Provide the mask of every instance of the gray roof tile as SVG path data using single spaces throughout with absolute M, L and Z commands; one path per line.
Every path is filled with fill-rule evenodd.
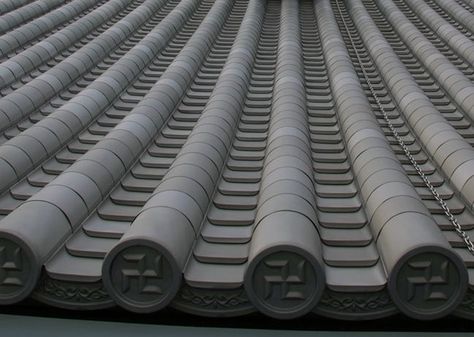
M 134 312 L 153 312 L 169 306 L 199 315 L 236 316 L 255 311 L 280 319 L 295 318 L 310 312 L 340 319 L 380 318 L 399 311 L 413 318 L 434 319 L 453 313 L 473 319 L 474 313 L 462 300 L 472 297 L 474 258 L 416 168 L 430 181 L 467 235 L 474 231 L 474 129 L 472 125 L 474 102 L 473 29 L 474 1 L 435 0 L 264 1 L 254 0 L 71 0 L 0 0 L 0 239 L 0 304 L 13 304 L 29 296 L 47 304 L 76 309 L 96 309 L 117 305 Z M 47 292 L 46 284 L 62 284 L 81 295 L 96 287 L 102 298 L 74 296 L 58 300 L 58 293 Z M 370 298 L 382 299 L 382 308 L 369 305 Z M 352 303 L 339 312 L 330 303 Z M 418 166 L 411 164 L 407 149 Z

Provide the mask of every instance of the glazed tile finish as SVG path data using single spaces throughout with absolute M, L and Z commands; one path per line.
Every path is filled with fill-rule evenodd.
M 474 62 L 473 52 L 474 50 L 474 42 L 468 37 L 456 30 L 456 28 L 452 26 L 425 3 L 421 1 L 416 0 L 410 1 L 408 3 L 418 16 L 436 32 L 452 49 L 454 51 L 460 55 L 468 62 L 472 65 Z M 474 16 L 466 11 L 465 15 L 468 15 L 467 22 L 474 22 Z
M 281 2 L 280 31 L 278 42 L 277 58 L 266 153 L 263 165 L 262 177 L 252 238 L 250 243 L 249 264 L 245 276 L 245 288 L 252 302 L 260 311 L 277 318 L 291 318 L 300 316 L 312 310 L 321 296 L 325 281 L 322 259 L 321 241 L 318 232 L 319 224 L 317 220 L 309 133 L 305 100 L 302 54 L 299 30 L 298 3 L 290 0 Z M 287 288 L 278 289 L 278 283 L 287 281 L 284 276 L 270 276 L 272 268 L 287 269 L 288 278 L 292 278 L 299 286 L 292 285 L 289 280 Z
M 471 31 L 470 32 L 474 34 L 474 24 L 472 14 L 472 10 L 467 9 L 459 3 L 455 2 L 445 1 L 447 0 L 435 0 L 436 3 L 444 10 L 455 20 Z M 465 1 L 472 6 L 474 3 L 471 1 Z
M 393 2 L 384 2 L 379 4 L 381 10 L 387 17 L 404 41 L 419 59 L 445 89 L 456 103 L 461 107 L 465 114 L 472 118 L 474 113 L 474 92 L 472 89 L 472 82 L 465 78 L 462 73 L 443 56 L 409 21 L 397 8 Z M 438 33 L 442 38 L 447 39 L 448 35 L 444 33 L 448 30 L 444 26 Z M 459 50 L 459 44 L 450 43 L 451 48 L 455 50 Z M 469 51 L 463 54 L 467 61 L 472 63 L 468 55 Z M 463 42 L 469 43 L 471 41 L 465 38 Z M 463 39 L 463 35 L 459 34 L 459 39 Z M 430 20 L 438 22 L 435 17 Z M 424 10 L 424 14 L 428 15 Z
M 59 6 L 65 3 L 65 0 L 39 0 L 27 5 L 0 16 L 0 33 L 2 34 L 9 30 L 13 29 L 15 27 L 36 17 L 44 14 L 58 6 Z M 21 44 L 21 41 L 18 42 Z M 77 2 L 75 5 L 77 6 Z
M 256 1 L 248 5 L 248 15 L 243 19 L 241 28 L 214 90 L 201 116 L 166 175 L 146 203 L 132 224 L 131 229 L 124 235 L 119 243 L 107 257 L 104 266 L 104 277 L 111 288 L 115 282 L 110 274 L 123 251 L 135 246 L 154 246 L 173 266 L 174 272 L 180 274 L 183 270 L 194 243 L 200 232 L 203 219 L 232 141 L 232 135 L 241 112 L 257 42 L 257 35 L 262 19 L 264 7 Z M 205 31 L 205 20 L 188 44 L 192 46 L 197 45 L 199 29 L 210 38 L 215 37 Z M 191 57 L 183 52 L 177 58 L 176 67 L 184 67 L 185 59 Z M 149 219 L 163 219 L 155 224 Z M 156 305 L 148 310 L 157 310 Z M 198 69 L 199 61 L 194 70 Z M 159 81 L 163 81 L 164 74 Z M 214 17 L 210 12 L 209 17 Z M 207 45 L 201 42 L 201 46 Z
M 154 11 L 158 10 L 162 2 L 150 1 L 146 0 L 137 8 L 109 29 L 72 55 L 54 67 L 25 85 L 6 96 L 1 99 L 5 107 L 1 112 L 0 130 L 4 130 L 27 116 L 46 102 L 72 81 L 91 68 L 94 63 L 105 57 L 110 50 L 116 46 L 152 15 Z M 100 92 L 96 94 L 92 93 L 89 95 L 92 102 L 85 101 L 86 108 L 92 104 L 100 106 L 107 100 L 107 92 L 102 93 Z M 22 102 L 22 104 L 13 104 L 16 96 L 16 102 Z M 56 134 L 61 133 L 56 130 Z M 10 72 L 14 73 L 13 68 Z M 63 39 L 67 39 L 66 35 Z
M 254 223 L 267 137 L 277 54 L 280 9 L 278 0 L 267 3 L 266 13 L 264 17 L 244 105 L 236 133 L 211 205 L 210 205 L 197 242 L 184 274 L 186 283 L 195 287 L 214 287 L 221 290 L 228 289 L 237 292 L 242 292 L 244 275 L 249 252 L 249 243 L 251 239 Z M 253 307 L 246 304 L 227 312 L 246 312 Z M 184 303 L 174 304 L 185 311 L 189 306 Z M 212 273 L 206 273 L 202 270 L 212 270 Z
M 138 210 L 145 202 L 150 193 L 143 193 L 143 183 L 136 185 L 137 179 L 130 183 L 130 178 L 134 178 L 133 173 L 137 167 L 148 168 L 140 165 L 146 162 L 139 159 L 123 179 L 123 185 L 116 186 L 115 190 L 105 199 L 93 214 L 82 224 L 82 228 L 75 233 L 65 245 L 45 266 L 48 275 L 54 275 L 55 280 L 75 280 L 78 276 L 76 270 L 70 266 L 76 262 L 89 266 L 93 272 L 88 274 L 87 282 L 93 282 L 100 280 L 102 262 L 103 258 L 129 226 Z M 195 30 L 209 10 L 212 4 L 204 1 L 200 3 L 197 9 L 157 58 L 148 66 L 146 72 L 150 71 L 150 76 L 146 76 L 147 82 L 151 79 L 160 77 L 161 73 L 150 69 L 155 69 L 154 64 L 159 64 L 169 58 L 164 59 L 163 55 L 169 55 L 171 50 L 176 56 L 179 50 L 178 46 L 183 47 L 190 36 L 189 31 Z M 115 126 L 122 120 L 127 111 L 117 110 L 110 106 L 104 116 L 115 121 Z M 146 84 L 137 78 L 134 84 L 129 86 L 128 90 L 133 91 L 134 87 L 139 86 L 144 90 L 153 88 L 151 84 Z M 115 105 L 122 104 L 126 97 L 132 97 L 125 91 Z M 150 177 L 142 180 L 146 186 L 150 186 Z M 100 242 L 108 242 L 106 246 L 97 245 Z M 143 153 L 142 157 L 149 156 L 148 151 Z M 90 149 L 93 145 L 86 143 Z M 122 118 L 117 117 L 119 111 Z M 88 129 L 82 133 L 88 133 Z M 96 135 L 94 139 L 99 139 Z
M 155 312 L 167 306 L 204 316 L 236 316 L 255 311 L 284 320 L 312 313 L 340 319 L 367 319 L 385 317 L 399 311 L 415 319 L 433 319 L 454 313 L 472 319 L 471 301 L 474 278 L 474 259 L 391 132 L 383 112 L 468 235 L 474 231 L 473 116 L 474 71 L 472 18 L 474 11 L 471 0 L 310 1 L 153 0 L 19 1 L 0 0 L 0 303 L 7 306 L 30 296 L 48 305 L 85 310 L 107 308 L 116 305 L 135 312 Z
M 386 275 L 375 247 L 374 237 L 370 230 L 370 225 L 366 212 L 362 206 L 362 195 L 357 187 L 357 180 L 353 168 L 344 170 L 340 168 L 335 172 L 341 162 L 350 168 L 350 147 L 344 135 L 345 129 L 344 124 L 350 113 L 354 114 L 352 121 L 360 120 L 368 131 L 369 136 L 377 136 L 380 131 L 373 127 L 371 133 L 370 126 L 374 118 L 367 112 L 371 109 L 363 94 L 359 84 L 349 75 L 354 71 L 352 67 L 339 32 L 334 15 L 329 2 L 314 3 L 314 8 L 321 39 L 322 64 L 328 64 L 325 76 L 328 90 L 332 93 L 333 103 L 331 117 L 340 134 L 339 146 L 335 149 L 330 149 L 321 146 L 328 142 L 324 134 L 319 136 L 319 143 L 312 158 L 317 161 L 333 163 L 327 170 L 315 168 L 315 174 L 317 185 L 316 190 L 319 196 L 318 200 L 325 200 L 324 204 L 318 202 L 319 211 L 318 216 L 322 224 L 321 231 L 322 238 L 325 244 L 324 250 L 327 267 L 327 283 L 329 288 L 336 291 L 376 291 L 384 288 L 386 281 Z M 340 105 L 344 95 L 340 95 L 348 89 L 352 80 L 352 98 L 362 101 L 361 108 L 356 110 L 352 100 L 352 112 Z M 332 201 L 343 200 L 344 196 L 352 200 L 353 207 L 349 204 L 345 207 L 330 207 Z M 322 118 L 317 104 L 315 104 L 315 121 L 320 128 L 329 122 Z M 346 78 L 337 75 L 338 69 L 346 69 Z M 346 184 L 352 187 L 345 192 L 341 188 Z M 351 273 L 356 275 L 353 280 L 349 282 Z M 336 57 L 332 57 L 333 53 L 341 55 Z M 330 151 L 335 153 L 330 157 Z
M 95 29 L 103 22 L 104 18 L 110 18 L 124 8 L 127 2 L 122 1 L 115 3 L 107 3 L 85 16 L 81 18 L 71 25 L 64 28 L 24 51 L 8 59 L 8 62 L 2 63 L 1 71 L 1 88 L 5 87 L 50 59 L 82 37 Z M 72 10 L 66 11 L 61 8 L 45 17 L 41 17 L 23 26 L 0 37 L 1 53 L 3 59 L 10 53 L 34 39 L 48 32 L 52 29 L 66 21 L 72 19 L 89 7 L 95 5 L 97 1 L 84 1 L 82 2 L 73 2 L 69 5 L 75 5 Z M 26 30 L 21 36 L 24 40 L 18 40 L 17 35 L 20 30 Z M 74 8 L 79 6 L 83 8 Z
M 402 311 L 410 311 L 413 316 L 433 315 L 442 314 L 441 312 L 423 313 L 416 306 L 407 305 L 398 297 L 402 286 L 400 273 L 404 265 L 418 255 L 422 255 L 430 251 L 437 254 L 441 253 L 460 270 L 459 288 L 466 288 L 467 276 L 463 270 L 461 259 L 450 251 L 449 243 L 439 230 L 436 223 L 409 180 L 403 168 L 397 159 L 372 113 L 368 113 L 371 108 L 359 82 L 344 45 L 333 20 L 332 24 L 334 28 L 330 30 L 331 26 L 324 21 L 320 23 L 320 29 L 329 31 L 326 35 L 321 31 L 323 47 L 329 72 L 329 76 L 348 150 L 360 192 L 362 196 L 373 236 L 388 276 L 388 288 Z M 330 20 L 332 16 L 328 2 L 322 2 L 319 12 L 322 19 Z M 440 310 L 453 311 L 458 304 L 453 304 Z M 459 300 L 461 300 L 463 291 L 457 294 Z M 329 55 L 342 55 L 338 57 L 327 58 Z M 409 217 L 419 221 L 409 221 Z
M 34 0 L 2 0 L 0 3 L 0 14 L 2 15 L 20 7 L 27 5 L 27 4 L 32 2 Z
M 97 145 L 64 173 L 37 194 L 20 207 L 9 217 L 13 222 L 3 224 L 5 229 L 11 226 L 19 236 L 36 235 L 28 230 L 21 231 L 19 223 L 27 227 L 31 221 L 22 216 L 29 213 L 28 209 L 37 208 L 38 204 L 46 207 L 43 211 L 55 213 L 59 210 L 63 216 L 47 223 L 43 228 L 38 222 L 35 226 L 39 226 L 45 234 L 42 244 L 38 248 L 37 255 L 40 260 L 46 260 L 62 242 L 65 228 L 70 235 L 103 198 L 125 170 L 124 166 L 134 158 L 133 148 L 141 145 L 139 141 L 138 134 L 128 131 L 124 127 L 122 132 L 118 129 Z M 153 56 L 152 50 L 145 47 L 152 42 L 156 42 L 156 33 L 161 31 L 163 26 L 158 26 L 143 42 L 135 47 L 121 59 L 124 65 L 120 60 L 106 73 L 90 86 L 103 84 L 102 79 L 115 81 L 117 85 L 126 85 L 123 80 L 125 76 L 120 70 L 125 71 L 125 66 L 135 67 L 138 75 L 136 60 L 129 57 L 132 55 L 142 60 L 143 64 L 150 61 Z M 59 116 L 56 120 L 51 115 L 49 120 L 64 121 L 65 117 L 61 117 L 61 112 L 65 116 L 75 116 L 92 119 L 88 110 L 84 111 L 83 106 L 76 103 L 76 107 L 80 105 L 83 109 L 70 112 L 68 110 L 56 111 Z M 177 11 L 179 13 L 188 6 L 188 15 L 192 10 L 194 2 L 189 1 L 184 3 Z M 103 95 L 98 89 L 90 89 L 90 93 Z M 26 131 L 42 127 L 41 122 Z M 77 131 L 80 131 L 81 124 L 76 123 Z M 113 75 L 122 76 L 118 80 L 114 79 Z M 170 31 L 168 26 L 169 22 L 165 22 L 166 30 Z M 159 50 L 160 44 L 156 43 L 155 48 Z M 83 95 L 89 98 L 93 102 L 89 95 Z M 42 123 L 48 122 L 48 117 Z M 77 201 L 83 204 L 79 207 Z M 111 89 L 110 94 L 115 94 Z M 74 126 L 69 122 L 69 127 Z M 174 15 L 170 17 L 177 19 Z M 80 101 L 84 102 L 85 98 Z M 182 18 L 180 14 L 178 18 Z
M 374 59 L 401 110 L 405 115 L 410 125 L 414 129 L 422 143 L 430 155 L 441 168 L 468 203 L 468 208 L 473 206 L 474 190 L 470 188 L 473 172 L 469 167 L 474 161 L 474 152 L 470 144 L 463 140 L 459 134 L 443 117 L 430 100 L 419 87 L 378 30 L 360 2 L 356 0 L 350 2 L 351 8 L 355 22 L 360 28 L 365 27 L 361 32 L 361 36 L 367 44 Z M 461 162 L 448 159 L 453 155 L 463 149 L 465 161 Z M 404 20 L 401 13 L 391 6 L 393 13 L 398 14 L 399 20 Z M 443 70 L 451 67 L 448 61 L 440 63 L 444 65 Z M 461 85 L 466 85 L 468 90 L 470 85 L 461 77 Z M 372 37 L 377 35 L 377 41 Z M 370 31 L 372 38 L 368 37 Z
M 122 91 L 129 81 L 138 75 L 153 54 L 153 50 L 148 48 L 144 50 L 151 41 L 146 41 L 143 48 L 139 45 L 125 55 L 105 73 L 67 103 L 50 115 L 1 146 L 0 157 L 9 164 L 15 173 L 16 181 L 20 179 L 37 165 L 61 148 L 67 142 L 93 120 L 113 101 L 114 97 Z M 9 95 L 5 96 L 3 100 L 9 101 L 10 95 L 27 95 L 30 90 L 41 88 L 49 91 L 48 95 L 51 96 L 63 89 L 71 79 L 65 72 L 60 69 L 61 64 L 67 65 L 70 58 L 72 62 L 81 60 L 73 55 L 50 70 Z M 102 38 L 84 47 L 86 53 L 93 50 L 94 46 L 105 54 L 101 45 Z M 138 24 L 138 19 L 145 18 L 134 15 L 135 11 L 123 19 L 122 26 L 130 26 L 125 24 L 128 17 L 135 18 Z M 100 58 L 95 54 L 95 61 L 90 63 L 82 72 L 93 66 L 94 62 L 99 62 Z M 38 102 L 37 106 L 27 107 L 29 114 L 42 103 Z M 6 179 L 1 188 L 7 188 L 11 186 Z M 60 82 L 56 74 L 67 79 L 65 83 Z M 157 42 L 155 51 L 159 49 L 163 42 Z M 160 3 L 151 1 L 156 10 Z M 137 12 L 141 9 L 151 13 L 147 8 L 138 7 Z M 2 172 L 7 178 L 12 173 Z M 22 119 L 24 112 L 15 119 Z M 54 90 L 50 90 L 55 83 L 57 84 Z M 9 125 L 14 117 L 10 117 Z M 81 54 L 82 49 L 76 53 Z M 137 59 L 131 58 L 137 55 Z

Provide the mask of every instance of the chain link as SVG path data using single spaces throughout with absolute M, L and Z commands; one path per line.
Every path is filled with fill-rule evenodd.
M 358 62 L 362 71 L 364 78 L 375 101 L 382 114 L 384 119 L 393 135 L 402 149 L 405 155 L 408 159 L 433 196 L 442 208 L 445 214 L 453 226 L 457 234 L 461 237 L 470 253 L 474 255 L 474 244 L 467 233 L 462 228 L 444 200 L 433 185 L 426 176 L 392 123 L 387 113 L 383 107 L 367 73 L 358 51 L 339 4 L 339 0 L 335 0 L 336 4 L 344 26 L 355 53 Z M 373 66 L 372 60 L 370 60 L 370 65 Z

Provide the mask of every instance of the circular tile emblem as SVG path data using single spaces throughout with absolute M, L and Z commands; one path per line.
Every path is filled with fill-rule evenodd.
M 423 252 L 404 259 L 405 261 L 397 264 L 393 271 L 389 281 L 389 290 L 394 301 L 402 312 L 411 317 L 419 319 L 436 319 L 449 314 L 458 306 L 462 299 L 467 288 L 467 272 L 462 262 L 458 256 L 450 252 Z
M 37 277 L 39 272 L 33 272 L 32 257 L 30 250 L 15 242 L 6 238 L 0 238 L 0 304 L 9 304 L 19 302 L 30 294 L 36 284 Z
M 103 278 L 104 284 L 112 298 L 121 306 L 129 310 L 137 312 L 152 312 L 163 308 L 172 300 L 178 291 L 181 279 L 180 274 L 170 260 L 167 254 L 156 249 L 156 248 L 144 245 L 133 245 L 125 247 L 120 247 L 109 254 L 104 262 L 103 273 Z
M 262 312 L 272 317 L 283 319 L 288 319 L 301 316 L 312 310 L 321 296 L 324 285 L 323 274 L 319 267 L 315 262 L 311 262 L 300 254 L 288 251 L 280 251 L 272 253 L 263 254 L 254 259 L 248 269 L 246 274 L 245 287 L 249 297 L 253 304 Z

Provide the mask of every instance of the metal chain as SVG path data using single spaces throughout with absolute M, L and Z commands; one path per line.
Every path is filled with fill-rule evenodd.
M 467 233 L 462 228 L 444 200 L 422 170 L 389 118 L 388 115 L 382 105 L 362 62 L 360 55 L 357 49 L 351 33 L 348 27 L 339 4 L 339 0 L 335 0 L 336 4 L 344 26 L 349 38 L 366 82 L 372 95 L 376 102 L 390 130 L 412 165 L 433 196 L 442 208 L 445 214 L 453 226 L 457 234 L 461 237 L 470 253 L 474 255 L 474 244 Z M 370 65 L 373 66 L 372 60 L 370 60 Z

